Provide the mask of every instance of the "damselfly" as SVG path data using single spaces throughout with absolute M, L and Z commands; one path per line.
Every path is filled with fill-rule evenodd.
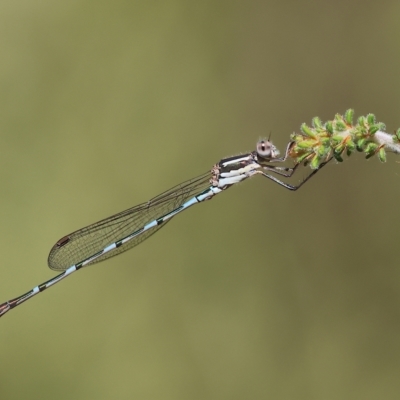
M 60 239 L 51 249 L 48 259 L 50 269 L 63 272 L 51 279 L 37 286 L 28 292 L 14 299 L 7 301 L 0 305 L 0 317 L 8 311 L 60 281 L 83 267 L 102 261 L 134 247 L 149 237 L 162 227 L 173 217 L 193 205 L 210 199 L 224 190 L 240 182 L 257 174 L 261 175 L 292 191 L 297 190 L 319 170 L 314 170 L 296 186 L 291 185 L 280 180 L 269 173 L 274 173 L 286 178 L 291 177 L 299 164 L 295 164 L 292 168 L 271 165 L 277 162 L 283 162 L 287 159 L 292 143 L 288 145 L 284 157 L 279 158 L 279 150 L 268 140 L 262 140 L 257 143 L 256 151 L 247 154 L 230 157 L 222 160 L 213 167 L 211 171 L 178 185 L 146 202 L 114 215 L 76 231 Z

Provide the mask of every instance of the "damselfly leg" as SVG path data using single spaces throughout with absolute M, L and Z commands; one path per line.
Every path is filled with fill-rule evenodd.
M 287 189 L 292 191 L 296 191 L 297 190 L 305 183 L 310 179 L 320 170 L 334 158 L 332 157 L 326 161 L 320 164 L 319 168 L 315 170 L 314 170 L 307 176 L 297 185 L 292 185 L 282 181 L 278 179 L 272 175 L 265 173 L 261 171 L 257 171 L 257 173 L 277 183 Z M 289 175 L 283 175 L 286 177 L 290 177 L 294 172 L 300 164 L 296 164 L 292 169 L 293 172 Z M 272 172 L 277 173 L 276 169 L 271 169 L 267 168 Z
M 277 150 L 273 144 L 268 140 L 260 140 L 257 144 L 255 153 L 253 153 L 262 169 L 289 179 L 301 164 L 297 163 L 292 167 L 283 167 L 274 165 L 270 165 L 271 163 L 284 162 L 289 158 L 289 154 L 294 142 L 290 142 L 287 146 L 285 153 L 283 157 L 271 157 L 271 154 L 275 154 Z M 292 185 L 282 181 L 270 174 L 260 171 L 255 172 L 271 180 L 289 190 L 295 191 L 301 187 L 306 182 L 310 179 L 324 166 L 331 161 L 333 157 L 330 157 L 326 162 L 321 163 L 318 169 L 314 170 L 310 173 L 297 185 Z M 273 150 L 270 150 L 272 146 Z

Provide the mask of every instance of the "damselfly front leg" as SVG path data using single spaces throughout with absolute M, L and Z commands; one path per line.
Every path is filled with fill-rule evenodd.
M 287 177 L 291 177 L 299 165 L 297 164 L 292 167 L 285 167 L 270 165 L 270 163 L 281 163 L 286 161 L 289 157 L 290 151 L 294 143 L 295 142 L 289 142 L 286 149 L 285 153 L 283 157 L 277 157 L 279 154 L 279 152 L 273 144 L 268 140 L 260 140 L 256 146 L 256 151 L 252 154 L 257 158 L 258 164 L 262 166 L 263 169 L 268 170 L 282 176 Z
M 269 163 L 284 162 L 289 158 L 289 154 L 294 142 L 290 142 L 287 146 L 285 153 L 283 157 L 278 158 L 279 152 L 275 146 L 268 140 L 261 140 L 257 143 L 256 150 L 253 154 L 258 163 L 263 169 L 286 178 L 290 178 L 294 173 L 300 164 L 296 163 L 293 167 L 283 167 L 272 165 Z M 298 189 L 313 176 L 334 157 L 330 157 L 327 161 L 321 163 L 318 169 L 313 171 L 297 185 L 292 185 L 282 181 L 272 175 L 259 170 L 255 173 L 260 174 L 277 183 L 289 190 L 294 191 Z

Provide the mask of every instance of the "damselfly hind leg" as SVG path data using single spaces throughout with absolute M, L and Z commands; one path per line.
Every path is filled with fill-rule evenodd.
M 313 171 L 297 185 L 292 185 L 282 181 L 278 179 L 272 175 L 265 173 L 261 171 L 256 172 L 267 178 L 275 182 L 289 190 L 294 191 L 298 189 L 305 183 L 310 179 L 321 169 L 333 159 L 333 156 L 326 161 L 320 164 L 319 168 Z M 296 164 L 294 168 L 293 167 L 293 173 L 300 164 Z M 267 168 L 272 172 L 276 173 L 276 170 Z M 291 175 L 292 174 L 288 175 L 289 176 L 283 175 L 286 177 L 290 177 Z

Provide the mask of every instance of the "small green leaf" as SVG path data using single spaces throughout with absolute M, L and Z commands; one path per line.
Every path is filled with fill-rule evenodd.
M 302 141 L 297 143 L 297 147 L 300 149 L 309 149 L 315 147 L 318 143 L 317 141 L 313 140 L 304 140 Z
M 371 125 L 376 123 L 376 118 L 374 114 L 371 113 L 367 115 L 367 120 L 368 124 L 370 124 Z
M 371 158 L 374 154 L 375 155 L 378 148 L 378 145 L 376 143 L 370 142 L 369 142 L 366 147 L 364 151 L 367 159 Z
M 348 125 L 352 125 L 353 123 L 354 110 L 352 109 L 348 109 L 347 111 L 346 109 L 345 116 L 344 115 L 345 119 L 345 120 Z
M 380 122 L 379 121 L 376 125 L 378 126 L 379 130 L 384 131 L 386 130 L 386 125 L 384 123 Z
M 348 150 L 350 150 L 350 152 L 354 151 L 356 147 L 355 143 L 351 140 L 347 140 L 346 145 Z
M 330 133 L 328 134 L 332 134 L 334 133 L 334 129 L 333 126 L 332 121 L 327 121 L 329 122 L 326 122 L 325 126 L 326 130 Z
M 337 113 L 334 118 L 335 122 L 342 121 L 343 121 L 343 116 Z
M 334 148 L 334 153 L 339 154 L 341 154 L 343 152 L 344 148 L 344 143 L 340 143 L 339 145 Z
M 398 130 L 397 128 L 396 134 L 395 134 L 398 139 L 400 140 L 400 127 Z
M 377 144 L 373 142 L 369 142 L 366 147 L 365 149 L 365 153 L 369 154 L 371 153 L 375 153 L 378 148 L 378 145 Z
M 381 147 L 378 152 L 378 157 L 381 162 L 386 162 L 386 152 L 384 148 L 385 147 Z
M 359 140 L 358 140 L 356 144 L 357 148 L 358 151 L 362 151 L 363 147 L 364 147 L 365 143 L 367 140 L 365 139 L 361 139 Z
M 291 135 L 291 139 L 297 143 L 302 142 L 300 141 L 304 140 L 304 136 L 303 136 L 299 134 L 294 133 Z
M 310 168 L 316 170 L 314 169 L 318 169 L 320 163 L 320 159 L 318 155 L 315 155 L 312 159 L 310 163 Z
M 343 159 L 340 154 L 335 153 L 333 154 L 335 159 L 339 162 L 343 162 Z
M 321 159 L 327 154 L 329 149 L 321 145 L 317 148 L 316 152 L 321 158 Z
M 356 142 L 356 144 L 357 146 L 363 149 L 365 147 L 367 143 L 367 139 L 366 138 L 362 138 L 360 139 Z
M 314 117 L 312 120 L 312 124 L 314 128 L 322 128 L 322 122 L 320 118 L 318 117 Z
M 361 126 L 365 126 L 366 122 L 366 118 L 364 116 L 360 116 L 357 121 L 357 124 Z
M 333 135 L 331 138 L 331 139 L 333 143 L 333 144 L 337 144 L 342 142 L 343 140 L 343 136 L 341 135 Z
M 366 127 L 364 126 L 358 126 L 357 129 L 357 136 L 360 137 L 364 137 L 368 136 L 368 131 Z
M 301 163 L 304 160 L 306 160 L 305 163 L 306 162 L 308 161 L 306 159 L 312 154 L 312 153 L 313 152 L 309 152 L 302 154 L 303 155 L 297 157 L 296 160 L 297 163 Z
M 372 135 L 376 133 L 379 129 L 379 126 L 375 124 L 373 125 L 371 125 L 369 131 L 370 134 Z
M 363 135 L 361 131 L 360 132 L 360 128 L 358 125 L 357 127 L 351 130 L 352 134 L 354 138 L 359 139 L 363 138 Z
M 343 131 L 347 129 L 347 127 L 344 121 L 343 120 L 339 120 L 337 121 L 336 122 L 336 130 L 341 131 Z
M 316 139 L 317 139 L 317 135 L 313 132 L 311 128 L 304 123 L 301 126 L 301 130 L 304 134 L 305 135 L 311 138 Z

